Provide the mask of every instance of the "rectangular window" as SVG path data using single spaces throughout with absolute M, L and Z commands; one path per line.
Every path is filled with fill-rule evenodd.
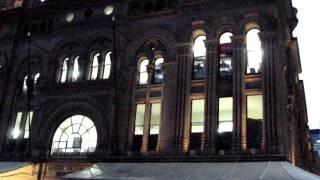
M 192 73 L 193 79 L 204 79 L 205 75 L 205 64 L 206 56 L 202 56 L 200 57 L 194 57 L 193 64 L 193 75 Z
M 142 143 L 143 134 L 144 128 L 144 124 L 145 108 L 145 104 L 137 104 L 136 107 L 135 123 L 134 132 L 133 143 L 132 150 L 135 151 L 140 151 L 140 150 Z
M 157 143 L 160 126 L 161 110 L 161 103 L 152 103 L 151 106 L 150 128 L 150 132 L 148 140 L 148 150 L 156 150 Z
M 202 135 L 204 131 L 204 110 L 205 100 L 203 99 L 195 99 L 197 100 L 192 100 L 191 122 L 191 126 L 190 145 L 190 149 L 200 149 L 201 145 Z
M 262 95 L 254 95 L 250 96 L 247 96 L 247 140 L 248 148 L 253 148 L 257 149 L 261 148 L 262 133 L 262 129 L 263 109 L 263 102 Z
M 224 98 L 219 98 L 219 122 L 218 133 L 228 132 L 232 132 L 233 128 L 233 98 L 231 97 L 226 97 Z
M 24 133 L 24 137 L 25 139 L 29 138 L 30 130 L 31 125 L 33 117 L 33 111 L 31 111 L 28 113 L 27 114 L 25 126 Z
M 17 114 L 15 123 L 14 128 L 12 133 L 13 139 L 17 139 L 19 137 L 20 133 L 20 126 L 22 118 L 22 112 L 18 112 Z

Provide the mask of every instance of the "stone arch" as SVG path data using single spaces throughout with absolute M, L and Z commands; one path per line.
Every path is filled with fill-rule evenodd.
M 40 148 L 44 151 L 43 155 L 48 156 L 50 153 L 52 140 L 56 130 L 63 121 L 69 117 L 76 115 L 82 115 L 87 117 L 91 119 L 95 125 L 97 130 L 98 140 L 96 149 L 96 153 L 107 148 L 111 141 L 110 139 L 111 135 L 110 123 L 111 116 L 107 117 L 101 108 L 98 108 L 102 106 L 96 102 L 92 100 L 85 99 L 81 100 L 73 100 L 69 99 L 69 100 L 66 104 L 66 100 L 60 102 L 56 104 L 52 107 L 50 107 L 46 113 L 42 114 L 42 120 L 38 119 L 37 123 L 33 129 L 41 129 L 38 133 L 41 137 L 45 137 L 40 142 L 41 146 Z M 44 118 L 47 121 L 43 121 Z
M 239 21 L 238 26 L 238 27 L 242 29 L 238 29 L 239 32 L 243 35 L 247 34 L 246 33 L 249 29 L 245 28 L 248 23 L 255 23 L 258 25 L 261 32 L 273 29 L 276 23 L 275 18 L 270 15 L 262 12 L 250 11 L 252 12 L 248 12 L 242 16 L 244 17 Z

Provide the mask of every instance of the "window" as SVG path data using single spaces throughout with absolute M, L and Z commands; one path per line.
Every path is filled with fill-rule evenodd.
M 22 90 L 23 94 L 27 94 L 28 88 L 28 76 L 27 75 L 24 77 Z
M 257 29 L 252 29 L 247 32 L 246 39 L 247 57 L 247 74 L 256 74 L 261 72 L 262 56 L 261 42 L 258 34 L 259 34 L 260 31 Z
M 220 61 L 219 72 L 220 77 L 232 76 L 232 48 L 231 39 L 232 33 L 228 32 L 224 33 L 220 36 Z
M 65 58 L 62 63 L 61 74 L 60 82 L 62 83 L 66 82 L 68 69 L 68 62 L 69 58 Z
M 254 95 L 250 96 L 247 96 L 247 143 L 248 148 L 253 148 L 258 149 L 261 147 L 262 135 L 262 130 L 263 110 L 263 104 L 262 95 Z
M 40 76 L 40 73 L 36 73 L 34 76 L 34 83 L 33 81 L 34 86 L 38 85 Z
M 33 111 L 29 111 L 31 112 L 18 112 L 16 118 L 14 125 L 14 127 L 12 133 L 12 137 L 13 139 L 17 139 L 21 137 L 23 137 L 25 139 L 29 138 L 30 130 L 31 125 L 33 117 Z M 22 136 L 21 133 L 21 132 L 23 132 Z
M 162 58 L 158 58 L 157 60 L 156 58 L 155 65 L 154 79 L 153 80 L 155 84 L 159 84 L 162 83 L 163 79 L 163 74 L 161 69 L 161 65 L 164 61 L 164 59 Z
M 72 81 L 74 82 L 78 80 L 79 74 L 79 56 L 78 56 L 74 59 L 73 66 Z
M 75 115 L 68 118 L 62 122 L 55 132 L 52 143 L 51 155 L 84 155 L 88 153 L 92 153 L 95 151 L 97 143 L 97 133 L 96 128 L 92 120 L 85 116 L 81 115 Z
M 147 59 L 145 59 L 141 61 L 139 71 L 140 72 L 139 75 L 139 84 L 142 85 L 146 85 L 148 82 L 148 78 L 147 65 L 149 64 L 149 60 Z
M 206 40 L 206 36 L 202 35 L 200 36 L 199 36 L 195 39 L 194 43 L 193 52 L 194 50 L 193 59 L 193 79 L 203 79 L 205 76 L 205 65 L 206 53 L 206 49 L 205 45 L 204 40 Z
M 110 77 L 111 67 L 111 52 L 108 52 L 105 56 L 103 70 L 103 79 L 108 79 Z
M 204 131 L 204 114 L 205 100 L 203 99 L 194 99 L 196 100 L 192 100 L 191 122 L 191 127 L 190 144 L 190 148 L 188 149 L 200 149 L 201 145 L 202 137 L 202 135 Z
M 94 55 L 91 66 L 91 80 L 96 80 L 98 76 L 99 64 L 99 62 L 100 54 L 98 53 Z
M 233 98 L 231 97 L 225 97 L 223 98 L 219 98 L 219 120 L 218 133 L 231 132 L 232 132 L 233 128 Z
M 158 140 L 158 136 L 160 128 L 160 126 L 161 104 L 159 103 L 152 103 L 151 106 L 151 111 L 150 124 L 150 128 L 148 144 L 148 150 L 156 150 Z

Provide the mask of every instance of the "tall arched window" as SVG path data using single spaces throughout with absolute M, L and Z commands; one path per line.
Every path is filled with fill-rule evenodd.
M 220 37 L 220 64 L 219 69 L 220 77 L 231 76 L 232 74 L 232 51 L 231 36 L 234 35 L 230 32 L 224 32 Z
M 164 61 L 164 60 L 161 56 L 161 58 L 156 59 L 155 64 L 155 68 L 153 81 L 155 84 L 159 84 L 162 83 L 163 79 L 163 74 L 161 69 L 161 65 Z
M 68 57 L 64 59 L 62 63 L 61 74 L 60 82 L 62 83 L 66 82 L 68 69 L 68 65 L 67 65 L 69 58 Z
M 98 75 L 99 63 L 100 54 L 98 53 L 94 55 L 91 66 L 91 80 L 93 80 L 97 79 Z
M 51 151 L 51 155 L 84 155 L 88 153 L 92 153 L 95 151 L 97 144 L 97 133 L 96 128 L 92 120 L 85 116 L 81 115 L 75 115 L 68 118 L 62 122 L 55 132 L 52 143 Z
M 206 40 L 206 36 L 202 35 L 195 38 L 194 43 L 193 52 L 194 50 L 193 59 L 193 79 L 200 79 L 204 78 L 205 74 L 204 64 L 205 64 L 206 53 L 206 49 L 205 45 L 204 40 Z
M 106 53 L 103 66 L 103 79 L 108 79 L 110 77 L 111 67 L 111 52 L 107 52 L 109 53 Z
M 26 94 L 28 90 L 28 82 L 27 84 L 28 79 L 28 75 L 27 75 L 24 77 L 22 90 L 23 94 Z
M 147 66 L 149 64 L 149 60 L 147 59 L 145 59 L 141 61 L 139 69 L 139 83 L 140 85 L 144 85 L 148 83 L 148 79 Z
M 247 58 L 247 74 L 256 74 L 261 72 L 262 56 L 261 42 L 258 34 L 260 33 L 260 30 L 256 29 L 252 29 L 247 32 L 246 39 Z
M 74 60 L 73 64 L 73 68 L 72 79 L 73 82 L 78 80 L 79 74 L 79 56 L 77 56 Z

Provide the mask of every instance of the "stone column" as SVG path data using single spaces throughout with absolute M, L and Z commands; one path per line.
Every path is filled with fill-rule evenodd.
M 240 154 L 241 150 L 246 151 L 246 108 L 245 85 L 245 79 L 244 79 L 246 67 L 245 66 L 245 60 L 244 41 L 244 37 L 240 35 L 236 35 L 231 37 L 232 42 L 233 46 L 233 62 L 232 60 L 233 74 L 232 78 L 233 84 L 233 124 L 234 122 L 233 129 L 233 133 L 232 154 Z
M 263 104 L 263 122 L 262 129 L 263 127 L 262 148 L 263 153 L 275 153 L 277 148 L 276 147 L 277 132 L 276 121 L 276 84 L 277 79 L 275 77 L 275 72 L 276 66 L 275 62 L 276 56 L 275 52 L 276 44 L 276 32 L 263 32 L 259 34 L 261 39 L 263 52 L 262 67 L 262 82 Z
M 188 103 L 190 88 L 190 83 L 192 71 L 192 56 L 191 51 L 192 47 L 191 43 L 181 43 L 177 45 L 177 53 L 176 57 L 177 67 L 176 69 L 177 73 L 177 96 L 176 103 L 177 101 L 176 118 L 176 123 L 177 125 L 175 131 L 175 145 L 177 153 L 183 153 L 187 152 L 189 143 L 190 131 L 190 119 L 188 115 L 189 114 L 188 109 Z
M 206 64 L 206 77 L 205 82 L 206 80 L 205 94 L 206 98 L 205 99 L 205 124 L 204 141 L 204 145 L 203 149 L 205 154 L 215 154 L 215 149 L 216 137 L 218 121 L 218 106 L 217 83 L 217 75 L 219 63 L 219 39 L 213 39 L 211 40 L 206 40 L 205 42 L 207 51 Z
M 163 75 L 164 78 L 162 88 L 161 112 L 160 130 L 158 139 L 159 151 L 162 154 L 170 154 L 174 153 L 174 144 L 176 125 L 176 101 L 177 93 L 176 89 L 177 85 L 177 69 L 176 62 L 169 62 L 167 63 L 162 63 L 161 68 Z
M 148 150 L 148 142 L 150 130 L 150 121 L 151 111 L 150 94 L 150 87 L 153 76 L 154 70 L 154 66 L 153 64 L 149 64 L 147 67 L 148 78 L 147 83 L 146 99 L 145 104 L 144 124 L 143 138 L 142 141 L 141 152 L 147 152 Z

